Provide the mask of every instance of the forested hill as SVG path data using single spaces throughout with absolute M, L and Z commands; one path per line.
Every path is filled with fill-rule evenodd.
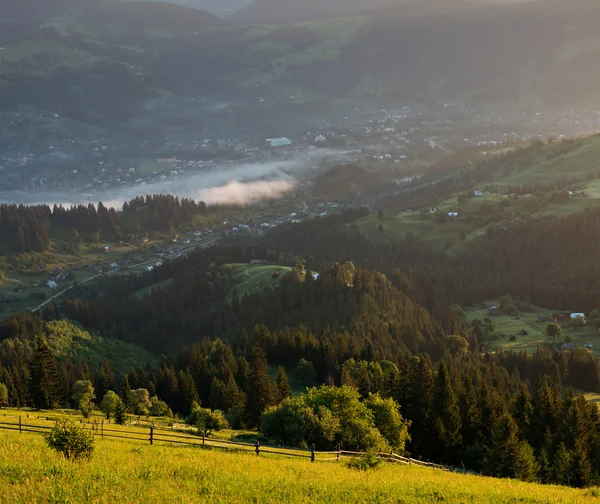
M 447 346 L 443 329 L 426 311 L 397 289 L 381 273 L 355 268 L 352 264 L 336 265 L 324 271 L 314 280 L 312 272 L 294 268 L 282 277 L 279 286 L 238 298 L 227 263 L 244 262 L 265 256 L 265 250 L 216 247 L 145 275 L 125 287 L 116 283 L 88 297 L 78 297 L 65 303 L 61 309 L 66 316 L 109 335 L 144 346 L 157 353 L 174 351 L 192 343 L 200 337 L 221 337 L 231 342 L 239 341 L 243 331 L 250 333 L 258 323 L 281 335 L 281 348 L 274 344 L 281 358 L 291 365 L 298 359 L 293 347 L 303 340 L 312 358 L 321 358 L 321 353 L 330 345 L 347 348 L 339 357 L 340 362 L 329 362 L 324 372 L 333 374 L 344 359 L 366 357 L 389 358 L 408 353 L 427 352 L 440 357 Z M 130 295 L 142 287 L 160 282 L 167 278 L 173 279 L 170 284 L 141 299 Z

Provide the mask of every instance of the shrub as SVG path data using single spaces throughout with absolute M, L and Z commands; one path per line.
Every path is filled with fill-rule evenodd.
M 374 454 L 370 453 L 359 457 L 353 458 L 347 462 L 347 467 L 357 470 L 361 471 L 365 471 L 377 469 L 383 465 L 383 461 Z
M 94 437 L 93 433 L 79 426 L 69 419 L 63 419 L 57 421 L 55 425 L 45 437 L 45 440 L 48 446 L 64 456 L 67 460 L 89 459 L 93 453 L 94 447 Z
M 225 429 L 229 427 L 228 421 L 222 411 L 218 410 L 213 410 L 206 408 L 201 408 L 196 402 L 192 406 L 192 410 L 190 414 L 186 419 L 186 424 L 197 426 L 200 432 L 210 433 L 212 431 L 217 431 Z

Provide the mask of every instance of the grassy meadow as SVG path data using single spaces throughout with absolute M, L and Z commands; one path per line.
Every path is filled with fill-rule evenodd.
M 495 331 L 504 335 L 501 339 L 484 342 L 485 350 L 490 352 L 501 350 L 525 351 L 531 353 L 551 342 L 546 335 L 546 328 L 549 322 L 538 322 L 538 316 L 550 315 L 554 312 L 561 312 L 565 310 L 551 310 L 532 306 L 528 312 L 519 311 L 519 319 L 509 315 L 502 314 L 498 316 L 489 317 L 493 324 Z M 562 329 L 562 337 L 554 343 L 562 343 L 568 335 L 577 347 L 582 347 L 587 343 L 593 344 L 593 351 L 596 355 L 600 350 L 600 334 L 595 327 L 589 325 L 579 329 Z M 476 319 L 483 319 L 488 318 L 487 309 L 471 311 L 466 314 L 469 322 Z M 516 341 L 509 341 L 510 333 L 516 336 Z M 527 331 L 528 335 L 519 335 L 522 330 Z
M 0 430 L 0 501 L 6 504 L 87 502 L 108 503 L 142 502 L 147 503 L 232 502 L 263 502 L 284 503 L 305 502 L 484 503 L 524 502 L 533 503 L 576 503 L 599 502 L 600 489 L 577 490 L 564 487 L 529 484 L 518 481 L 457 474 L 431 469 L 387 464 L 376 470 L 361 472 L 348 468 L 344 462 L 326 461 L 312 463 L 304 459 L 290 459 L 277 456 L 229 452 L 219 450 L 144 443 L 125 440 L 96 439 L 96 451 L 89 462 L 70 463 L 49 449 L 40 435 Z
M 253 266 L 246 264 L 231 264 L 233 271 L 233 280 L 236 285 L 237 292 L 240 298 L 247 294 L 251 294 L 259 290 L 278 285 L 281 281 L 284 275 L 291 270 L 291 268 L 282 266 Z

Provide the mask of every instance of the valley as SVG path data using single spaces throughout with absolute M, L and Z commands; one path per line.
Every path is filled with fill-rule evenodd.
M 593 502 L 600 487 L 600 205 L 599 6 L 596 0 L 321 0 L 170 0 L 0 0 L 0 501 L 179 502 L 374 502 Z

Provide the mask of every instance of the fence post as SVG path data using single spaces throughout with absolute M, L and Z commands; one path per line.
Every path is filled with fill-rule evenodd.
M 150 444 L 153 445 L 154 435 L 154 428 L 152 425 L 150 428 Z
M 311 462 L 314 462 L 315 460 L 315 443 L 311 444 Z
M 255 442 L 255 447 L 256 455 L 259 456 L 260 452 L 260 443 L 257 439 Z
M 341 443 L 338 443 L 337 447 L 336 462 L 339 462 L 340 458 L 341 450 Z
M 21 435 L 22 433 L 22 418 L 23 417 L 19 416 L 19 431 Z
M 203 431 L 202 434 L 202 445 L 204 448 L 205 444 L 205 431 Z
M 101 437 L 103 440 L 104 435 L 103 431 L 104 419 L 102 419 L 101 424 Z

